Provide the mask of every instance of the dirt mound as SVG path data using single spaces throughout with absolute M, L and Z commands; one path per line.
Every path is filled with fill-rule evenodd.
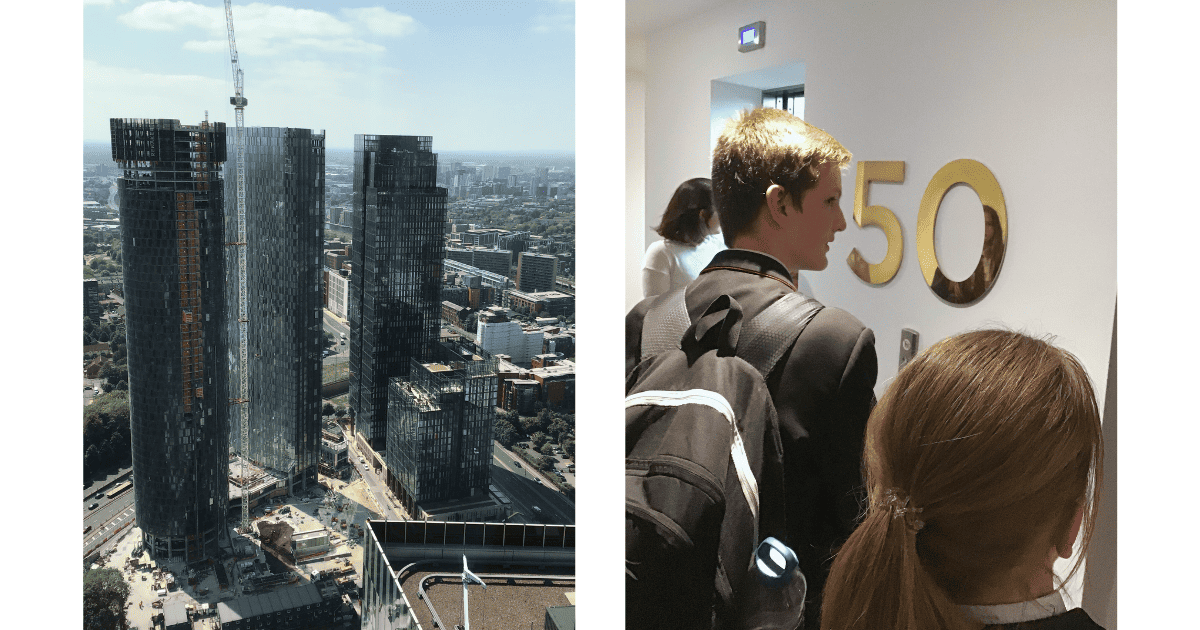
M 295 561 L 291 551 L 291 544 L 293 529 L 288 523 L 259 521 L 258 526 L 259 536 L 264 548 L 271 555 L 290 567 L 294 567 Z

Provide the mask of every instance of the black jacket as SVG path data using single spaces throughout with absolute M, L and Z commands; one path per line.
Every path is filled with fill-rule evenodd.
M 787 542 L 797 553 L 809 586 L 805 619 L 815 623 L 820 606 L 819 598 L 833 553 L 852 531 L 862 508 L 861 462 L 865 425 L 874 403 L 873 389 L 878 371 L 873 332 L 846 311 L 828 307 L 819 313 L 770 375 L 767 382 L 778 413 L 784 450 L 789 534 Z M 728 294 L 740 304 L 747 321 L 783 295 L 796 290 L 785 267 L 773 257 L 754 251 L 732 249 L 719 252 L 697 279 L 687 286 L 685 296 L 689 313 L 695 320 L 719 295 Z M 639 361 L 643 317 L 659 295 L 638 303 L 626 316 L 626 376 Z

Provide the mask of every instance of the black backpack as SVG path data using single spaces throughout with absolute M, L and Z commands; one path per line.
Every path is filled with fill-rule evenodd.
M 716 299 L 695 323 L 689 321 L 682 288 L 662 297 L 643 319 L 642 359 L 626 379 L 626 628 L 749 628 L 759 605 L 753 567 L 756 546 L 765 536 L 785 537 L 783 452 L 776 413 L 765 379 L 822 306 L 799 293 L 785 295 L 749 321 L 743 321 L 741 306 L 727 294 Z M 804 595 L 803 579 L 788 592 L 772 592 L 765 597 L 774 605 L 790 609 L 770 622 L 778 627 L 799 625 Z

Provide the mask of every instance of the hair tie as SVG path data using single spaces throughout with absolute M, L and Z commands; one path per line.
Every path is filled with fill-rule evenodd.
M 884 494 L 882 505 L 890 511 L 893 520 L 903 518 L 907 528 L 916 533 L 924 527 L 924 522 L 917 517 L 924 509 L 908 506 L 911 496 L 901 494 L 897 489 L 888 489 Z

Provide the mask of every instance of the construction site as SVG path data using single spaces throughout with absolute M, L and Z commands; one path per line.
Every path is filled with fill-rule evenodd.
M 378 517 L 363 505 L 370 501 L 361 478 L 349 483 L 323 478 L 324 494 L 316 489 L 304 496 L 273 496 L 258 489 L 270 487 L 272 474 L 250 467 L 248 489 L 256 504 L 251 509 L 251 531 L 244 536 L 231 526 L 221 544 L 219 560 L 187 564 L 183 561 L 155 561 L 143 546 L 140 528 L 134 527 L 91 566 L 118 568 L 131 589 L 126 609 L 129 628 L 174 630 L 257 628 L 359 628 L 363 536 L 367 519 Z

